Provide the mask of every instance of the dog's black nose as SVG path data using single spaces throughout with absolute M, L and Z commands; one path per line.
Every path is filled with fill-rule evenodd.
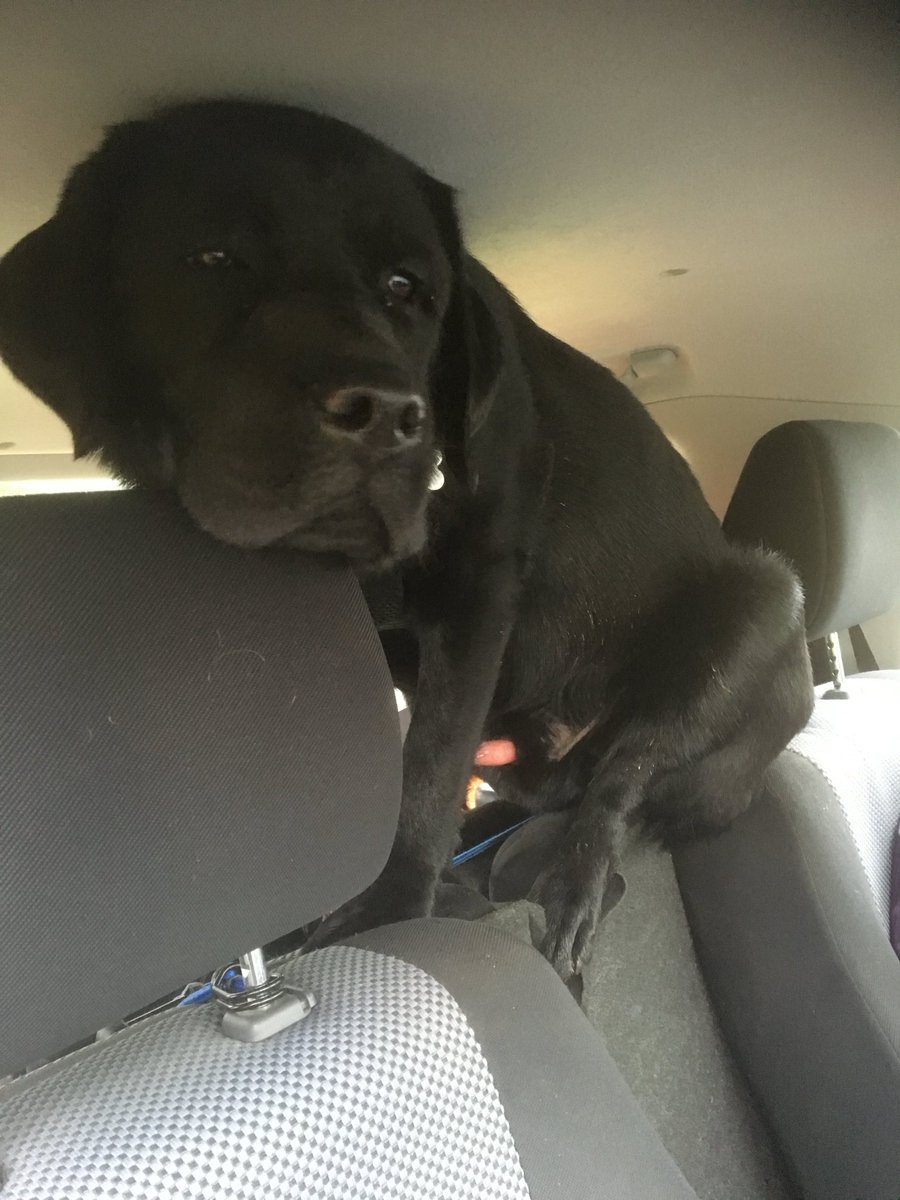
M 323 424 L 330 432 L 339 434 L 371 447 L 386 450 L 411 447 L 421 441 L 425 420 L 425 404 L 419 396 L 376 389 L 355 387 L 338 390 L 326 398 Z

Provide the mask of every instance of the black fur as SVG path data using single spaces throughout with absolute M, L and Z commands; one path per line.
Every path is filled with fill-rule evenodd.
M 689 469 L 635 398 L 608 371 L 535 326 L 494 278 L 462 249 L 451 191 L 389 149 L 343 123 L 295 109 L 234 100 L 183 105 L 111 129 L 101 149 L 72 173 L 53 219 L 13 248 L 0 265 L 0 348 L 13 371 L 70 424 L 78 453 L 97 452 L 124 480 L 175 489 L 198 522 L 218 537 L 249 547 L 278 543 L 346 554 L 362 573 L 400 564 L 418 668 L 414 715 L 406 746 L 403 810 L 394 850 L 379 881 L 321 926 L 316 943 L 426 912 L 456 836 L 460 802 L 477 744 L 485 736 L 515 738 L 520 761 L 489 774 L 501 795 L 535 809 L 578 807 L 567 843 L 536 886 L 548 916 L 547 955 L 564 977 L 571 973 L 590 937 L 626 832 L 637 823 L 665 842 L 723 827 L 750 802 L 768 764 L 809 717 L 811 690 L 798 583 L 779 559 L 727 544 Z M 330 436 L 322 421 L 326 397 L 348 385 L 421 395 L 428 405 L 422 439 L 399 452 L 386 453 Z M 385 274 L 402 267 L 423 281 L 412 302 L 386 304 Z M 436 447 L 444 454 L 445 487 L 431 495 L 427 486 Z M 228 251 L 219 265 L 198 265 L 198 251 Z

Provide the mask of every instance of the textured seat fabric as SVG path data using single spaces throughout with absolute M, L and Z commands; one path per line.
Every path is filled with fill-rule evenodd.
M 369 934 L 370 946 L 341 946 L 287 961 L 280 967 L 287 981 L 313 990 L 318 1004 L 307 1020 L 256 1046 L 224 1039 L 214 1007 L 175 1010 L 28 1076 L 0 1092 L 0 1162 L 4 1173 L 3 1200 L 71 1200 L 115 1195 L 120 1200 L 247 1198 L 295 1200 L 341 1197 L 366 1200 L 541 1200 L 545 1197 L 689 1200 L 693 1195 L 656 1139 L 575 1005 L 538 955 L 499 932 L 457 922 L 421 921 Z
M 890 917 L 892 945 L 900 959 L 900 823 L 899 821 L 893 837 L 892 864 L 891 901 Z
M 795 739 L 790 748 L 816 767 L 833 790 L 851 835 L 879 920 L 888 928 L 891 884 L 891 849 L 894 830 L 900 817 L 900 671 L 880 671 L 850 676 L 845 685 L 849 700 L 818 701 L 809 725 Z
M 221 1036 L 214 1007 L 178 1010 L 135 1029 L 58 1070 L 50 1070 L 0 1102 L 0 1146 L 7 1177 L 3 1200 L 64 1200 L 86 1196 L 219 1198 L 224 1196 L 322 1198 L 338 1196 L 505 1200 L 525 1200 L 529 1192 L 490 1073 L 465 1019 L 447 992 L 427 974 L 397 959 L 360 949 L 340 947 L 293 962 L 285 977 L 313 991 L 319 1002 L 307 1020 L 256 1046 L 244 1045 Z
M 412 962 L 439 980 L 452 994 L 465 1015 L 489 1064 L 522 1164 L 532 1200 L 694 1200 L 696 1196 L 649 1123 L 600 1038 L 547 962 L 533 949 L 495 927 L 478 922 L 434 920 L 409 922 L 370 932 L 353 942 Z

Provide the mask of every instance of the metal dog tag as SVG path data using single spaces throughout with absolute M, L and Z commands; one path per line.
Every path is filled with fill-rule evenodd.
M 442 454 L 437 452 L 428 485 L 428 490 L 433 491 L 440 490 L 446 480 L 440 469 L 443 459 Z

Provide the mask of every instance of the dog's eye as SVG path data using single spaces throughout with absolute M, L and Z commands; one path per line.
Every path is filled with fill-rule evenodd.
M 233 268 L 241 265 L 235 257 L 226 250 L 212 248 L 196 251 L 188 256 L 187 261 L 190 266 L 209 269 L 224 269 Z
M 385 279 L 384 287 L 385 303 L 390 304 L 408 304 L 418 298 L 422 287 L 420 280 L 409 271 L 389 271 Z

